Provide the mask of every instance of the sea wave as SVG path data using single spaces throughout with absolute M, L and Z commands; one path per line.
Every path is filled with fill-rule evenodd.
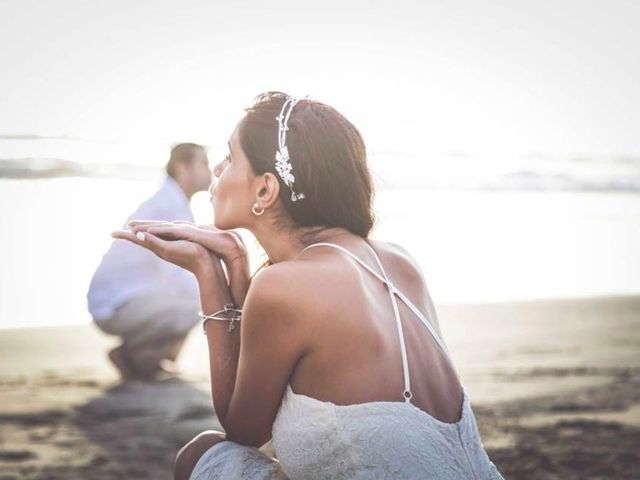
M 155 167 L 115 163 L 96 163 L 88 164 L 55 158 L 18 158 L 16 159 L 0 159 L 0 178 L 27 179 L 55 178 L 60 177 L 85 177 L 108 178 L 139 179 L 150 179 L 157 175 L 159 169 Z
M 532 162 L 528 165 L 509 168 L 508 164 L 493 165 L 481 162 L 477 158 L 453 157 L 425 162 L 415 158 L 387 153 L 378 153 L 372 163 L 375 178 L 381 187 L 394 189 L 415 188 L 434 190 L 551 191 L 591 191 L 640 193 L 640 158 L 622 157 L 607 161 L 582 157 L 562 162 Z M 68 177 L 83 177 L 137 179 L 151 179 L 156 177 L 161 170 L 160 166 L 135 165 L 124 163 L 89 163 L 57 158 L 29 158 L 0 159 L 0 178 L 25 179 Z

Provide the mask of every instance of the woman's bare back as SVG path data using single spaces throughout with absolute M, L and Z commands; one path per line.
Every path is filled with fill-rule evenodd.
M 298 269 L 296 292 L 313 292 L 313 294 L 300 294 L 296 303 L 300 317 L 300 323 L 306 347 L 291 376 L 290 383 L 294 392 L 339 405 L 346 405 L 379 401 L 401 401 L 404 388 L 401 349 L 393 308 L 387 286 L 345 253 L 331 247 L 316 247 L 305 251 L 288 267 Z M 413 404 L 443 422 L 452 423 L 459 419 L 463 397 L 462 388 L 451 365 L 433 337 L 416 316 L 403 302 L 397 301 L 406 345 Z M 391 281 L 428 319 L 439 334 L 439 327 L 425 282 L 419 268 L 406 252 L 392 244 L 369 240 Z M 381 273 L 373 253 L 362 240 L 351 237 L 338 244 L 358 257 L 376 272 Z

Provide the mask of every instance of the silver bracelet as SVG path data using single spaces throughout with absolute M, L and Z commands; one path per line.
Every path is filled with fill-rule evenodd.
M 206 329 L 206 324 L 208 320 L 228 321 L 230 322 L 228 332 L 234 330 L 236 323 L 240 321 L 242 310 L 238 308 L 235 304 L 224 304 L 224 308 L 206 316 L 203 312 L 198 312 L 203 321 L 202 328 L 205 335 L 207 334 Z

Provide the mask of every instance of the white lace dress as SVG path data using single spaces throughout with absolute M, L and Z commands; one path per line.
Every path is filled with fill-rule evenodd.
M 427 319 L 389 280 L 379 259 L 372 248 L 382 276 L 349 251 L 335 244 L 317 243 L 306 247 L 331 246 L 344 251 L 388 286 L 400 337 L 405 385 L 403 395 L 404 401 L 380 401 L 349 405 L 338 405 L 296 393 L 288 384 L 273 426 L 272 441 L 278 459 L 271 458 L 255 448 L 240 445 L 230 441 L 221 442 L 209 449 L 199 460 L 190 478 L 194 480 L 234 479 L 241 480 L 308 479 L 360 480 L 369 479 L 497 480 L 502 477 L 487 455 L 482 444 L 473 412 L 465 391 L 460 418 L 456 423 L 443 423 L 412 404 L 406 349 L 396 301 L 396 296 L 406 303 L 430 332 L 446 354 L 446 347 Z

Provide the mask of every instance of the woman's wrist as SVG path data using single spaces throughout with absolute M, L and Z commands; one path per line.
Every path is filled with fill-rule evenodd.
M 200 244 L 211 251 L 216 256 L 222 260 L 228 268 L 233 263 L 249 256 L 246 248 L 236 234 L 229 232 L 216 232 L 228 238 L 218 246 L 221 247 L 226 244 L 226 248 L 222 250 L 214 249 L 210 246 L 211 238 L 208 237 L 213 233 L 211 231 L 204 228 L 196 228 L 191 232 L 189 240 Z
M 250 272 L 248 255 L 245 254 L 235 258 L 235 260 L 228 264 L 225 263 L 229 278 L 229 283 L 230 291 L 236 305 L 242 306 L 250 284 Z
M 225 233 L 228 237 L 228 247 L 222 256 L 222 259 L 228 267 L 232 262 L 247 256 L 248 254 L 247 248 L 239 237 L 237 233 L 229 231 Z
M 201 309 L 204 314 L 210 314 L 218 310 L 222 309 L 225 304 L 235 304 L 234 300 L 223 273 L 215 273 L 210 276 L 204 277 L 199 277 L 198 282 L 200 297 Z
M 247 269 L 249 264 L 248 259 L 248 252 L 244 249 L 237 249 L 224 257 L 222 260 L 229 271 L 232 268 L 236 269 L 240 267 L 244 268 L 246 265 Z
M 194 273 L 199 284 L 215 282 L 219 282 L 222 277 L 226 284 L 226 280 L 222 266 L 219 259 L 213 255 L 209 254 L 207 258 L 199 262 L 199 266 Z

